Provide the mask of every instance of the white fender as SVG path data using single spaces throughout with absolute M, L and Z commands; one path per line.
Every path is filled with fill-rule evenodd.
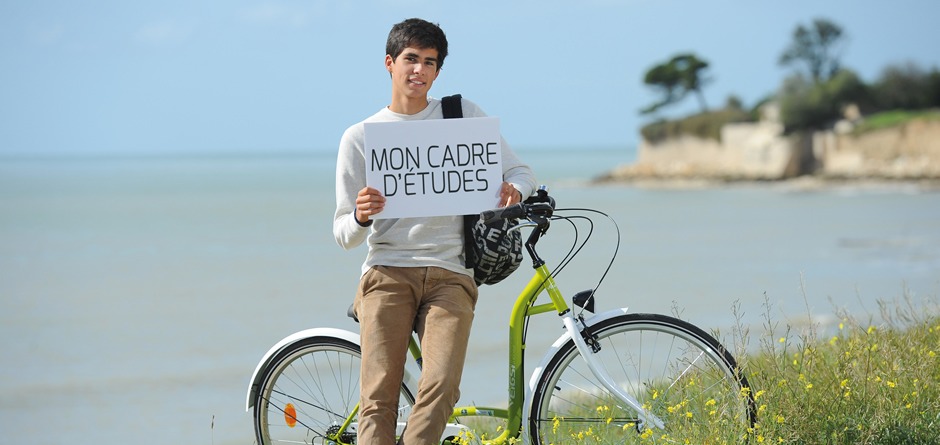
M 536 384 L 540 381 L 549 362 L 564 344 L 571 340 L 570 333 L 566 330 L 552 345 L 543 356 L 539 364 L 533 371 L 525 396 L 525 400 L 523 406 L 523 437 L 526 441 L 531 435 L 529 418 L 531 414 L 532 400 Z M 629 313 L 627 308 L 618 308 L 594 315 L 584 321 L 584 326 L 591 326 L 608 319 Z
M 246 405 L 246 411 L 250 411 L 254 404 L 256 393 L 260 384 L 261 375 L 262 371 L 268 366 L 272 358 L 279 352 L 288 346 L 304 339 L 316 337 L 333 337 L 348 341 L 358 345 L 360 344 L 360 336 L 355 333 L 341 329 L 340 328 L 313 328 L 297 332 L 286 337 L 278 342 L 266 352 L 256 367 L 249 382 Z M 417 386 L 417 382 L 408 369 L 404 369 L 403 384 L 414 394 L 416 394 Z
M 308 338 L 319 337 L 334 337 L 360 345 L 360 336 L 352 332 L 335 328 L 313 328 L 291 334 L 278 342 L 266 352 L 252 374 L 247 395 L 246 411 L 250 411 L 254 405 L 255 396 L 259 387 L 262 372 L 270 363 L 274 356 L 285 348 L 297 342 Z M 454 423 L 447 423 L 442 439 L 450 436 L 461 437 L 461 433 L 469 431 L 466 426 Z M 417 382 L 406 368 L 403 380 L 406 387 L 410 389 L 412 394 L 416 394 Z M 401 434 L 405 425 L 402 421 L 397 424 L 397 434 Z M 352 427 L 355 431 L 355 422 Z
M 250 411 L 254 404 L 255 396 L 260 384 L 261 374 L 262 370 L 266 368 L 273 356 L 286 347 L 297 342 L 308 338 L 319 337 L 334 337 L 349 341 L 357 345 L 361 344 L 359 334 L 336 328 L 313 328 L 294 333 L 286 337 L 278 342 L 266 352 L 254 371 L 250 380 L 247 397 L 246 411 Z

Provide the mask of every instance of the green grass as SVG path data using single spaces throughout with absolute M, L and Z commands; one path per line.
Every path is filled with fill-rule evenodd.
M 757 399 L 759 418 L 753 443 L 902 444 L 940 443 L 940 320 L 933 305 L 917 306 L 908 299 L 896 304 L 883 306 L 882 317 L 885 321 L 877 324 L 843 315 L 831 334 L 819 335 L 814 328 L 797 335 L 788 328 L 783 336 L 762 336 L 760 352 L 746 357 L 744 365 Z M 768 331 L 772 333 L 774 326 L 768 321 Z
M 646 140 L 653 143 L 679 136 L 683 134 L 720 141 L 720 129 L 726 124 L 736 122 L 746 122 L 754 120 L 753 116 L 745 111 L 733 109 L 722 109 L 693 115 L 682 119 L 674 120 L 662 120 L 647 125 L 641 128 L 641 133 Z
M 940 120 L 940 110 L 933 109 L 931 110 L 894 110 L 877 113 L 867 117 L 859 126 L 854 129 L 854 134 L 861 134 L 879 129 L 895 127 L 916 119 Z

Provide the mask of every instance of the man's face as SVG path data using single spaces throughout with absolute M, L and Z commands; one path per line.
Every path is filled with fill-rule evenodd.
M 402 94 L 410 98 L 426 100 L 429 91 L 439 72 L 438 53 L 437 49 L 420 49 L 408 47 L 404 49 L 394 61 L 390 55 L 386 55 L 386 67 L 391 74 L 393 90 L 394 93 Z

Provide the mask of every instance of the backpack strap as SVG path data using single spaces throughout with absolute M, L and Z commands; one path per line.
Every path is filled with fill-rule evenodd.
M 472 269 L 476 267 L 479 262 L 474 248 L 475 244 L 473 233 L 474 224 L 480 219 L 479 214 L 472 214 L 470 215 L 464 215 L 464 224 L 465 266 Z M 448 96 L 441 98 L 443 118 L 447 119 L 463 117 L 462 108 L 462 96 L 459 94 Z
M 443 116 L 445 119 L 456 118 L 463 118 L 461 96 L 459 93 L 454 95 L 448 96 L 441 98 Z

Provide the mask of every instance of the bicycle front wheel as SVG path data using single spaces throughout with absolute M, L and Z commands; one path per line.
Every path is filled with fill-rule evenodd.
M 550 361 L 534 390 L 529 421 L 533 444 L 567 443 L 581 439 L 595 443 L 677 443 L 681 444 L 726 443 L 745 443 L 756 419 L 753 397 L 745 376 L 740 372 L 734 359 L 718 341 L 697 327 L 679 319 L 655 314 L 626 314 L 605 320 L 589 328 L 600 348 L 594 356 L 623 391 L 634 397 L 648 411 L 662 420 L 665 426 L 661 429 L 641 421 L 636 411 L 609 392 L 595 378 L 572 341 L 563 345 Z
M 356 440 L 356 411 L 359 399 L 361 356 L 359 345 L 340 338 L 328 337 L 313 337 L 293 344 L 278 353 L 262 373 L 261 386 L 256 395 L 254 417 L 257 442 L 262 445 L 282 443 L 325 444 L 354 444 Z M 404 423 L 414 401 L 414 394 L 403 384 L 399 404 L 399 420 Z

